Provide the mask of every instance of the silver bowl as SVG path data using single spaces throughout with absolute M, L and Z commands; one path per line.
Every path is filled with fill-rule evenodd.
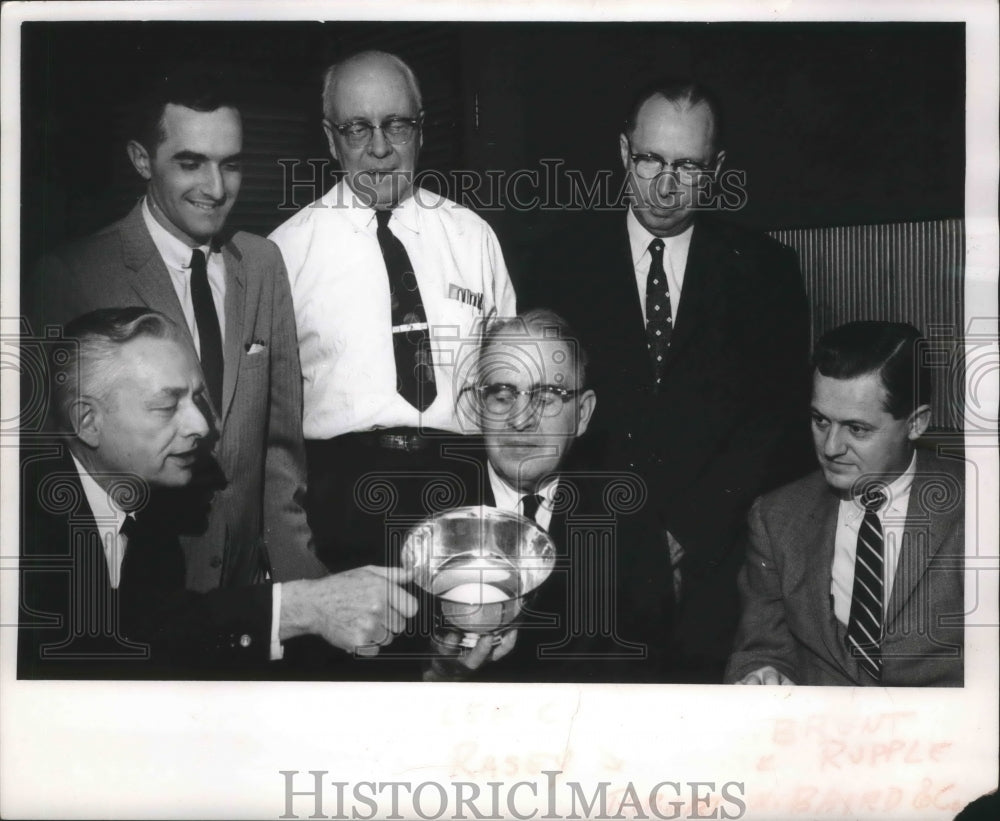
M 435 637 L 439 639 L 443 633 L 458 632 L 462 634 L 461 645 L 473 647 L 481 635 L 492 634 L 497 643 L 521 611 L 527 598 L 548 578 L 555 564 L 555 547 L 549 535 L 533 521 L 515 513 L 484 506 L 453 508 L 430 517 L 412 528 L 401 547 L 402 567 L 414 569 L 414 583 L 435 597 Z

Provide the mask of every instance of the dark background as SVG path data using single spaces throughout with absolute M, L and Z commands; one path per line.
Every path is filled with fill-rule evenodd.
M 718 91 L 727 113 L 727 167 L 746 170 L 749 199 L 733 220 L 767 229 L 891 222 L 962 216 L 964 196 L 965 24 L 776 24 L 742 23 L 655 24 L 423 23 L 207 23 L 25 23 L 22 32 L 22 258 L 28 265 L 47 248 L 93 231 L 124 215 L 142 191 L 141 182 L 126 160 L 126 107 L 152 75 L 169 63 L 187 58 L 231 64 L 252 104 L 244 107 L 247 159 L 243 190 L 230 222 L 264 234 L 331 185 L 333 163 L 316 164 L 326 176 L 309 183 L 314 167 L 302 163 L 294 173 L 308 182 L 290 190 L 278 160 L 329 160 L 320 125 L 320 77 L 326 65 L 357 49 L 375 47 L 396 52 L 413 66 L 422 84 L 427 114 L 421 169 L 542 170 L 541 160 L 560 160 L 589 180 L 605 168 L 621 183 L 617 138 L 631 88 L 655 75 L 677 71 L 693 73 Z M 545 218 L 537 210 L 497 209 L 480 212 L 498 231 L 514 275 L 522 252 L 545 237 Z

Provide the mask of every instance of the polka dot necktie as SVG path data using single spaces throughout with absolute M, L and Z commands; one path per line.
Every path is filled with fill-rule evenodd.
M 379 209 L 376 213 L 377 227 L 377 238 L 384 258 L 390 291 L 393 341 L 398 393 L 420 411 L 428 408 L 437 396 L 429 338 L 428 325 L 413 267 L 404 246 L 388 227 L 392 212 Z
M 664 366 L 673 328 L 671 307 L 668 283 L 663 261 L 664 243 L 662 239 L 656 238 L 648 245 L 651 259 L 646 286 L 646 316 L 647 346 L 650 356 L 653 371 L 655 388 L 659 389 L 662 382 Z
M 847 633 L 847 644 L 852 656 L 857 659 L 860 667 L 876 682 L 880 681 L 882 665 L 880 650 L 883 626 L 883 529 L 877 513 L 887 499 L 880 487 L 869 487 L 859 499 L 866 510 L 859 529 L 856 553 L 853 593 Z

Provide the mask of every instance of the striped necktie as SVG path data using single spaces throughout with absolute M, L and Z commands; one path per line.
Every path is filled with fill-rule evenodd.
M 886 496 L 881 486 L 871 485 L 861 494 L 860 501 L 866 510 L 859 529 L 856 552 L 853 593 L 847 635 L 847 644 L 852 656 L 856 657 L 860 667 L 876 682 L 880 681 L 882 666 L 880 647 L 883 629 L 883 529 L 877 514 L 886 501 Z

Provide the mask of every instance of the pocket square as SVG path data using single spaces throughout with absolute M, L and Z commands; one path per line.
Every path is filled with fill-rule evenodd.
M 246 354 L 251 356 L 258 354 L 266 350 L 266 343 L 261 340 L 255 340 L 251 343 L 247 343 L 245 347 Z

